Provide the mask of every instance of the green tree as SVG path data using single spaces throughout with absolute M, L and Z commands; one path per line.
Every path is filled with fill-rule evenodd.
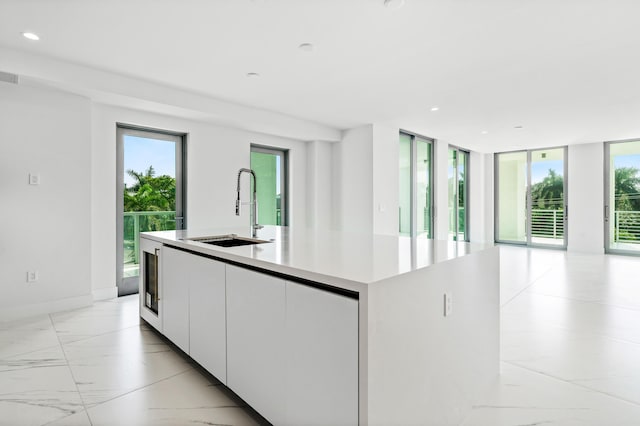
M 542 209 L 550 209 L 559 210 L 563 209 L 563 198 L 564 184 L 563 177 L 557 174 L 553 169 L 549 169 L 549 173 L 542 181 L 532 185 L 531 190 L 532 199 L 534 203 L 533 208 Z
M 151 165 L 146 171 L 141 173 L 131 170 L 127 170 L 127 174 L 136 180 L 130 188 L 124 187 L 124 212 L 171 212 L 150 215 L 146 214 L 134 218 L 133 216 L 125 217 L 124 226 L 125 244 L 133 245 L 135 237 L 135 226 L 137 222 L 140 232 L 151 231 L 171 230 L 175 229 L 175 199 L 176 183 L 174 178 L 167 175 L 155 176 L 155 169 Z M 132 260 L 135 255 L 131 255 Z
M 634 167 L 621 167 L 615 169 L 615 211 L 640 211 L 640 180 L 639 169 Z
M 125 187 L 124 192 L 124 211 L 175 211 L 175 193 L 176 187 L 175 178 L 165 175 L 155 177 L 155 169 L 151 165 L 145 172 L 141 173 L 131 170 L 127 170 L 127 174 L 135 179 L 135 183 L 129 188 Z

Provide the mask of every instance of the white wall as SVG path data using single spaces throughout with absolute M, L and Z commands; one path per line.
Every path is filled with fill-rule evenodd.
M 307 217 L 307 226 L 318 229 L 331 229 L 333 226 L 332 217 L 333 213 L 332 206 L 332 173 L 334 168 L 332 164 L 332 157 L 333 143 L 322 141 L 312 141 L 307 144 L 307 203 L 306 207 Z
M 116 187 L 116 122 L 187 133 L 187 228 L 192 229 L 203 229 L 249 225 L 249 209 L 244 209 L 240 217 L 235 216 L 235 207 L 237 172 L 241 167 L 250 167 L 250 143 L 289 149 L 290 173 L 289 179 L 290 203 L 290 226 L 307 227 L 306 199 L 307 187 L 307 147 L 305 142 L 228 128 L 172 117 L 104 105 L 94 105 L 92 137 L 93 143 L 93 172 L 92 199 L 94 225 L 92 229 L 92 278 L 94 295 L 106 295 L 115 293 L 116 237 L 115 219 L 116 215 Z M 243 200 L 249 200 L 248 180 L 243 186 Z M 319 165 L 321 171 L 327 165 Z
M 342 141 L 334 146 L 334 161 L 338 171 L 334 176 L 336 184 L 334 186 L 334 198 L 337 212 L 336 228 L 353 232 L 360 232 L 371 233 L 373 228 L 373 215 L 372 211 L 373 201 L 372 177 L 373 153 L 373 125 L 367 125 L 344 131 Z
M 433 172 L 434 180 L 433 188 L 434 192 L 434 232 L 433 239 L 448 239 L 449 228 L 448 189 L 448 141 L 436 140 L 434 144 L 434 168 Z
M 568 147 L 568 196 L 567 200 L 568 208 L 568 252 L 604 253 L 604 214 L 603 210 L 604 190 L 604 158 L 603 143 L 591 143 L 593 144 L 572 145 Z
M 376 123 L 344 131 L 343 141 L 333 145 L 333 190 L 335 215 L 334 228 L 352 232 L 364 232 L 391 235 L 398 235 L 399 177 L 399 128 Z M 493 241 L 493 155 L 472 152 L 470 163 L 471 180 L 470 211 L 471 242 Z M 436 141 L 434 145 L 434 226 L 436 239 L 448 239 L 448 178 L 447 174 L 448 146 L 447 141 Z
M 372 179 L 373 187 L 373 232 L 377 234 L 398 235 L 399 221 L 398 213 L 399 199 L 399 129 L 395 127 L 389 127 L 376 124 L 373 127 Z
M 86 98 L 57 91 L 0 83 L 0 190 L 1 196 L 0 223 L 4 224 L 0 241 L 0 320 L 86 305 L 91 302 L 90 240 L 91 218 L 91 160 L 90 101 Z M 27 184 L 30 172 L 40 174 L 41 184 L 37 186 Z M 39 280 L 34 283 L 26 283 L 26 272 L 38 270 Z
M 485 154 L 471 151 L 470 156 L 469 179 L 469 233 L 470 241 L 475 242 L 494 242 L 493 224 L 494 217 L 493 198 L 494 189 L 493 182 L 493 154 Z

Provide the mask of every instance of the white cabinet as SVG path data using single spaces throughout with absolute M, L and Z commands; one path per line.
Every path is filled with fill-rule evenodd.
M 162 318 L 163 334 L 184 352 L 189 353 L 189 275 L 195 255 L 165 246 L 162 249 L 162 305 L 163 311 Z
M 162 333 L 162 301 L 160 295 L 162 286 L 160 270 L 163 244 L 146 238 L 140 238 L 140 249 L 139 300 L 140 316 L 148 323 Z
M 286 282 L 286 339 L 287 343 L 286 360 L 286 424 L 291 425 L 358 425 L 358 300 L 296 283 Z
M 285 280 L 233 266 L 227 264 L 226 269 L 227 300 L 227 385 L 257 411 L 276 426 L 286 424 L 285 413 L 285 369 L 286 355 L 285 332 Z
M 358 300 L 244 268 L 235 266 L 142 239 L 143 255 L 146 249 L 148 265 L 142 266 L 141 275 L 147 267 L 149 282 L 157 282 L 158 288 L 146 292 L 162 296 L 157 301 L 155 314 L 144 302 L 149 296 L 141 297 L 141 315 L 169 339 L 271 422 L 276 425 L 358 425 Z
M 223 263 L 200 256 L 192 255 L 186 271 L 189 275 L 190 288 L 189 295 L 190 356 L 223 383 L 227 384 L 226 373 L 226 320 L 225 267 Z

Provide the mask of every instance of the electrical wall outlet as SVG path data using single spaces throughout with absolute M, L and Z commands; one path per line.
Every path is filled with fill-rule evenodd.
M 29 173 L 29 184 L 32 185 L 39 185 L 40 183 L 40 175 L 38 174 Z
M 445 293 L 444 296 L 444 316 L 450 316 L 452 313 L 452 295 L 449 293 Z
M 27 282 L 34 282 L 38 281 L 39 277 L 38 271 L 28 271 L 27 274 Z

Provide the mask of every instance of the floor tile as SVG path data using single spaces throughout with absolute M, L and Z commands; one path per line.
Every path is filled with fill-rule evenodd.
M 0 360 L 0 425 L 39 425 L 65 417 L 83 409 L 82 401 L 71 372 L 66 364 L 60 347 L 56 347 L 7 358 Z
M 30 352 L 54 346 L 59 346 L 59 341 L 49 316 L 39 316 L 37 317 L 8 322 L 0 322 L 0 358 L 3 358 Z
M 44 426 L 93 426 L 88 416 L 87 412 L 84 410 L 71 415 L 43 425 Z M 127 426 L 133 426 L 132 424 Z
M 624 341 L 640 344 L 640 310 L 632 309 L 592 302 L 586 302 L 562 297 L 542 295 L 527 291 L 504 307 L 501 312 L 502 332 L 530 331 L 543 330 L 556 327 L 579 333 L 591 333 Z
M 194 367 L 182 356 L 178 354 L 153 331 L 147 329 L 134 327 L 73 342 L 63 344 L 65 353 L 81 394 L 86 405 L 91 406 L 125 394 Z
M 140 323 L 138 301 L 137 295 L 133 295 L 105 301 L 100 301 L 89 307 L 60 313 L 52 314 L 51 320 L 61 342 L 67 343 L 131 327 L 138 327 Z
M 521 426 L 546 425 L 569 426 L 638 426 L 640 419 L 640 406 L 626 402 L 592 390 L 543 375 L 515 366 L 503 363 L 500 379 L 492 389 L 484 395 L 481 402 L 475 406 L 462 424 L 464 426 Z
M 257 425 L 257 421 L 248 414 L 244 408 L 238 406 L 238 402 L 233 398 L 219 385 L 212 384 L 208 379 L 196 370 L 190 370 L 123 396 L 91 408 L 88 411 L 93 425 L 185 425 L 189 424 L 220 425 Z
M 552 269 L 554 265 L 563 262 L 564 256 L 564 252 L 552 250 L 532 249 L 528 249 L 521 247 L 505 245 L 500 245 L 500 266 L 502 281 L 501 279 L 500 293 L 501 307 L 507 303 L 528 287 L 540 277 Z
M 640 287 L 638 279 L 640 275 L 640 259 L 618 256 L 586 255 L 573 255 L 567 255 L 567 261 L 554 268 L 532 284 L 528 290 L 540 294 L 563 297 L 577 300 L 593 302 L 640 310 Z

